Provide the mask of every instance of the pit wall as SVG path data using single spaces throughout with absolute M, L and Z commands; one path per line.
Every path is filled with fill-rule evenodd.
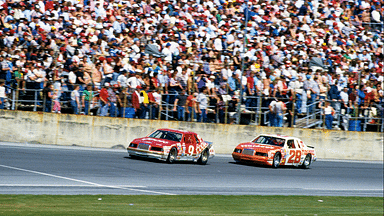
M 314 146 L 316 150 L 318 158 L 327 159 L 370 160 L 383 161 L 383 133 L 375 132 L 361 132 L 315 129 L 283 128 L 243 125 L 216 124 L 188 122 L 130 119 L 104 117 L 77 115 L 16 111 L 0 110 L 0 141 L 7 142 L 17 142 L 26 143 L 65 145 L 70 146 L 75 145 L 79 146 L 105 148 L 125 148 L 135 138 L 142 137 L 159 128 L 169 128 L 193 131 L 199 134 L 204 140 L 213 142 L 217 154 L 230 154 L 238 143 L 250 141 L 259 134 L 280 134 L 290 136 L 298 137 L 304 141 L 307 145 Z

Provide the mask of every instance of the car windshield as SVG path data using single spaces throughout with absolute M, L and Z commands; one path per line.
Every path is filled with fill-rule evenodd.
M 162 130 L 157 130 L 148 136 L 148 137 L 155 138 L 164 139 L 174 141 L 180 142 L 182 138 L 182 135 L 183 134 L 174 132 Z
M 259 144 L 265 144 L 270 145 L 279 146 L 283 147 L 285 142 L 285 139 L 278 138 L 274 137 L 266 136 L 260 136 L 258 137 L 254 140 L 251 142 Z

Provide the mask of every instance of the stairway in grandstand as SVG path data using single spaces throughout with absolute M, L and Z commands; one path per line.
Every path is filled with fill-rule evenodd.
M 300 118 L 302 119 L 297 119 L 296 122 L 295 127 L 298 128 L 305 128 L 320 127 L 322 125 L 323 121 L 320 119 L 310 119 Z

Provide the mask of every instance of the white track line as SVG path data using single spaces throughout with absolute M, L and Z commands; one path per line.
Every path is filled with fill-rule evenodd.
M 96 187 L 97 186 L 92 185 L 79 185 L 61 184 L 0 184 L 0 187 Z M 142 186 L 124 185 L 115 185 L 119 187 L 130 188 L 146 188 L 146 186 Z
M 176 195 L 174 194 L 161 192 L 146 190 L 129 188 L 117 186 L 108 185 L 104 185 L 87 181 L 85 181 L 77 179 L 70 178 L 62 176 L 55 175 L 47 173 L 40 172 L 36 171 L 19 168 L 0 164 L 0 167 L 2 167 L 16 170 L 28 172 L 52 177 L 57 178 L 73 181 L 91 185 L 99 187 L 104 187 L 116 189 L 121 189 L 134 191 L 141 192 L 157 194 L 168 195 Z

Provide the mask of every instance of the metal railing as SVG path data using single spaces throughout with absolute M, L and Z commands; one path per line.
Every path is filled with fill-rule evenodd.
M 333 123 L 335 129 L 339 129 L 339 126 L 343 126 L 345 130 L 353 130 L 355 129 L 349 127 L 347 123 L 355 120 L 360 121 L 360 126 L 356 126 L 355 130 L 367 131 L 372 131 L 371 127 L 376 126 L 376 131 L 384 132 L 383 107 L 379 105 L 377 116 L 369 116 L 369 108 L 357 116 L 353 116 L 349 115 L 350 111 L 341 109 L 341 101 L 329 101 L 335 109 L 335 113 Z M 273 98 L 258 96 L 245 96 L 241 106 L 240 118 L 242 124 L 263 125 L 271 125 L 268 116 L 270 111 L 268 107 L 262 105 L 265 101 Z M 43 97 L 41 89 L 32 89 L 18 90 L 12 89 L 9 99 L 10 104 L 8 109 L 15 110 L 30 110 L 35 111 L 44 110 L 45 101 Z M 323 111 L 319 105 L 324 101 L 315 101 L 314 103 L 302 105 L 307 107 L 307 112 L 302 116 L 298 116 L 294 108 L 293 111 L 293 116 L 296 116 L 296 123 L 301 122 L 301 128 L 312 128 L 310 127 L 324 128 L 325 120 Z M 152 113 L 154 108 L 150 105 L 146 118 L 152 119 L 177 120 L 177 111 L 174 111 L 174 100 L 178 94 L 163 94 L 160 106 L 158 111 L 159 115 L 154 117 Z M 218 107 L 211 105 L 208 106 L 209 114 L 208 122 L 215 123 L 220 123 L 220 120 Z M 64 109 L 71 109 L 70 102 L 70 91 L 61 91 L 60 103 Z M 186 109 L 183 113 L 184 119 L 179 120 L 186 121 L 196 121 L 199 114 L 193 111 L 192 118 L 187 118 Z M 228 103 L 224 105 L 225 111 L 225 119 L 224 123 L 228 123 L 230 116 L 234 112 L 228 112 Z M 93 109 L 96 109 L 95 114 L 100 114 L 100 106 L 96 105 Z M 308 107 L 312 107 L 314 112 L 310 113 Z M 255 100 L 249 105 L 246 100 Z M 80 110 L 79 113 L 83 113 L 83 107 L 79 106 Z M 288 113 L 284 113 L 284 117 L 287 117 Z M 225 97 L 227 101 L 230 98 Z

